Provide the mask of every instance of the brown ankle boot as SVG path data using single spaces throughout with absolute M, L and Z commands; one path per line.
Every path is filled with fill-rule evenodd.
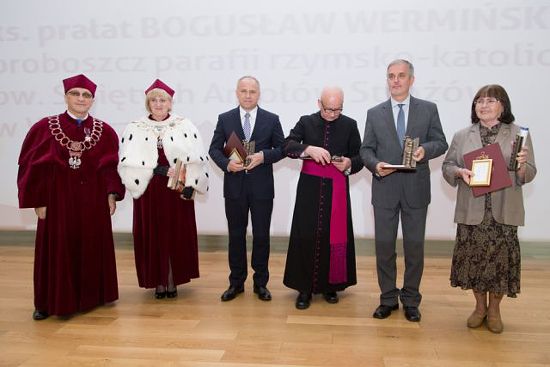
M 503 329 L 503 325 L 500 314 L 496 314 L 498 315 L 487 315 L 487 328 L 492 332 L 497 334 L 502 333 Z
M 480 327 L 483 323 L 487 316 L 485 312 L 485 314 L 481 314 L 474 310 L 467 320 L 467 326 L 470 328 L 476 328 Z

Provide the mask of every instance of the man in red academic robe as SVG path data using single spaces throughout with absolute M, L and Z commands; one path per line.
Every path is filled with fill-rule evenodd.
M 96 85 L 83 74 L 63 80 L 67 111 L 59 115 L 45 117 L 32 126 L 23 143 L 19 159 L 18 184 L 19 207 L 24 208 L 34 208 L 38 218 L 35 249 L 34 276 L 34 320 L 42 320 L 51 315 L 63 316 L 87 310 L 118 299 L 116 267 L 110 215 L 116 211 L 116 200 L 122 200 L 125 191 L 116 170 L 118 161 L 118 138 L 114 130 L 104 122 L 90 116 L 88 112 L 94 101 Z

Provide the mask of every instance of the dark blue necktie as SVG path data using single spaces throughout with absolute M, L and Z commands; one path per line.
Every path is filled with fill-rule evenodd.
M 403 108 L 404 104 L 398 104 L 399 108 L 399 111 L 397 119 L 397 133 L 400 144 L 402 148 L 405 136 L 405 120 Z

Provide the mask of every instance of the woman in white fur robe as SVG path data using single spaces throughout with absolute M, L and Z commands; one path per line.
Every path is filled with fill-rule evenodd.
M 203 148 L 203 143 L 197 128 L 187 119 L 170 113 L 174 91 L 158 79 L 146 91 L 146 107 L 150 114 L 129 124 L 122 135 L 120 147 L 118 171 L 126 188 L 134 199 L 133 222 L 133 229 L 135 260 L 139 286 L 146 288 L 155 288 L 155 297 L 159 299 L 167 297 L 172 298 L 177 296 L 177 286 L 199 277 L 197 233 L 193 198 L 195 193 L 204 194 L 208 189 L 208 158 Z M 167 187 L 168 175 L 173 175 L 175 162 L 179 158 L 186 166 L 185 187 L 181 193 Z

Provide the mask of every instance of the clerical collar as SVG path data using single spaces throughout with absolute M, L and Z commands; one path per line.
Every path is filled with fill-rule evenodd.
M 80 118 L 74 115 L 69 111 L 67 109 L 67 114 L 73 119 L 77 121 L 77 122 L 80 126 L 80 123 L 84 121 L 88 118 L 89 115 L 88 112 L 84 118 Z

